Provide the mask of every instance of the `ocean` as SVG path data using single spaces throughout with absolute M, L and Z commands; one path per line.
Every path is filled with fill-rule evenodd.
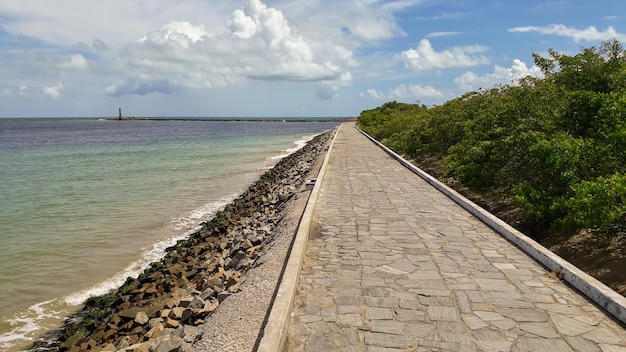
M 193 232 L 202 221 L 210 220 L 214 214 L 244 191 L 279 160 L 302 146 L 312 137 L 336 126 L 336 122 L 263 122 L 184 120 L 144 120 L 120 121 L 97 119 L 0 119 L 0 350 L 19 351 L 26 347 L 43 332 L 55 328 L 90 296 L 105 293 L 120 286 L 128 276 L 135 276 L 151 263 L 161 258 L 165 248 Z

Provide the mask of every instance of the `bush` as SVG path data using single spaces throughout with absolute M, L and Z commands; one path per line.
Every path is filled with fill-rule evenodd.
M 611 39 L 598 47 L 582 48 L 580 53 L 572 56 L 562 54 L 550 49 L 548 58 L 533 53 L 536 65 L 544 72 L 544 79 L 526 77 L 513 84 L 467 93 L 438 106 L 427 108 L 423 105 L 388 102 L 378 108 L 362 112 L 358 120 L 359 125 L 368 133 L 400 153 L 416 159 L 438 161 L 444 168 L 445 175 L 484 197 L 496 197 L 507 202 L 512 198 L 516 199 L 514 212 L 525 229 L 530 229 L 534 234 L 566 230 L 574 232 L 582 228 L 594 228 L 609 231 L 624 228 L 624 213 L 626 154 L 626 52 L 620 42 Z
M 612 233 L 625 229 L 626 221 L 626 174 L 617 173 L 608 177 L 599 177 L 593 180 L 581 182 L 572 186 L 574 195 L 563 203 L 567 213 L 562 222 L 566 226 L 572 228 L 599 228 L 605 232 Z

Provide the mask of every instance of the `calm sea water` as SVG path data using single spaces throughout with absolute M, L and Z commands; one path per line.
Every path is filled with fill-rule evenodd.
M 219 209 L 234 199 L 278 160 L 301 146 L 314 135 L 334 127 L 337 123 L 313 122 L 230 122 L 206 121 L 108 121 L 92 119 L 0 119 L 0 350 L 20 350 L 44 331 L 54 327 L 89 296 L 104 293 L 119 286 L 129 276 L 134 276 L 163 255 L 163 250 L 194 230 L 200 222 L 210 219 Z

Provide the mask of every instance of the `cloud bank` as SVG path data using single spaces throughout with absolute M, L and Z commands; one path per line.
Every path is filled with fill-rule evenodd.
M 321 82 L 326 85 L 337 86 L 349 84 L 352 79 L 350 70 L 352 55 L 350 50 L 331 43 L 320 42 L 305 36 L 290 24 L 281 11 L 269 7 L 258 0 L 250 0 L 243 8 L 235 10 L 225 24 L 229 32 L 225 35 L 217 35 L 206 31 L 203 25 L 197 25 L 184 21 L 173 21 L 129 44 L 122 51 L 123 66 L 134 75 L 110 84 L 106 89 L 106 93 L 113 96 L 129 94 L 148 94 L 152 92 L 167 93 L 183 87 L 218 87 L 236 83 L 244 78 L 265 81 L 302 82 Z M 167 77 L 162 76 L 162 72 L 167 72 Z

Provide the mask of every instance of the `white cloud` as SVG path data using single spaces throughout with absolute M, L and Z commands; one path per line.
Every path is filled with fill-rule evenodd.
M 398 35 L 403 35 L 404 33 L 398 26 L 394 19 L 389 16 L 379 16 L 375 17 L 373 16 L 369 18 L 362 18 L 352 21 L 351 25 L 347 27 L 352 35 L 364 41 L 376 41 L 390 39 Z
M 74 70 L 86 70 L 88 66 L 87 61 L 83 55 L 81 54 L 73 54 L 69 56 L 69 60 L 64 61 L 59 64 L 59 67 L 63 69 Z
M 58 45 L 70 45 L 80 42 L 90 43 L 96 38 L 110 46 L 118 48 L 124 45 L 129 38 L 138 38 L 151 30 L 175 19 L 183 18 L 190 22 L 213 24 L 215 29 L 222 28 L 223 20 L 240 1 L 226 0 L 218 3 L 199 0 L 178 1 L 174 4 L 169 0 L 134 1 L 120 0 L 97 1 L 67 0 L 56 2 L 51 6 L 49 0 L 31 0 L 27 1 L 0 1 L 0 13 L 10 20 L 5 28 L 12 33 L 21 33 Z
M 488 47 L 479 45 L 467 46 L 457 46 L 438 52 L 434 50 L 429 40 L 423 38 L 415 49 L 410 49 L 401 53 L 398 57 L 404 62 L 405 68 L 414 71 L 422 71 L 432 69 L 438 69 L 454 67 L 463 67 L 474 66 L 484 64 L 488 64 L 489 60 L 484 55 L 470 55 L 489 51 Z
M 131 76 L 140 78 L 125 78 L 106 87 L 106 94 L 116 96 L 126 94 L 147 94 L 152 91 L 165 93 L 173 91 L 180 87 L 216 87 L 229 85 L 247 78 L 264 81 L 313 82 L 335 87 L 350 84 L 352 76 L 348 70 L 354 64 L 351 50 L 331 42 L 315 40 L 299 32 L 285 17 L 281 11 L 267 6 L 259 0 L 249 0 L 243 8 L 234 11 L 226 23 L 229 34 L 217 35 L 207 32 L 203 26 L 183 21 L 171 22 L 126 46 L 122 56 L 128 71 L 132 72 Z M 330 95 L 317 93 L 318 97 Z
M 462 32 L 452 31 L 448 31 L 446 32 L 433 32 L 426 35 L 426 39 L 427 38 L 446 37 L 458 35 L 464 33 Z
M 365 93 L 361 93 L 361 96 L 363 96 L 367 95 L 377 100 L 379 100 L 386 99 L 384 93 L 381 92 L 374 89 L 368 89 Z
M 364 45 L 370 45 L 399 36 L 407 36 L 399 25 L 395 15 L 404 11 L 411 7 L 420 5 L 425 0 L 395 1 L 347 0 L 343 1 L 321 0 L 283 1 L 278 1 L 281 9 L 297 27 L 306 32 L 307 36 L 322 41 L 327 41 L 331 40 L 344 46 L 353 48 Z
M 626 34 L 617 32 L 612 26 L 608 27 L 605 31 L 599 31 L 595 26 L 591 26 L 584 29 L 571 28 L 561 24 L 553 24 L 549 26 L 530 26 L 516 27 L 508 29 L 509 32 L 539 32 L 540 34 L 555 35 L 569 37 L 575 40 L 575 42 L 586 41 L 598 41 L 607 40 L 615 38 L 621 41 L 626 41 Z
M 195 26 L 188 22 L 182 21 L 173 21 L 164 25 L 160 29 L 153 31 L 147 35 L 142 37 L 137 41 L 140 43 L 150 42 L 155 44 L 166 45 L 170 44 L 179 46 L 186 49 L 192 44 L 203 40 L 207 37 L 211 37 L 214 36 L 206 32 L 204 26 L 202 25 Z
M 61 95 L 61 89 L 63 88 L 63 84 L 59 81 L 56 85 L 48 86 L 43 87 L 42 90 L 43 93 L 53 99 L 58 99 Z
M 406 84 L 401 84 L 394 88 L 390 89 L 387 93 L 373 89 L 368 89 L 365 93 L 361 93 L 361 97 L 366 95 L 377 100 L 391 100 L 414 101 L 421 100 L 425 98 L 441 98 L 445 95 L 438 90 L 431 86 L 423 86 L 416 84 L 404 85 Z
M 453 80 L 461 90 L 475 90 L 481 88 L 489 88 L 499 84 L 506 84 L 513 83 L 514 81 L 527 76 L 541 77 L 542 75 L 541 71 L 538 67 L 533 65 L 531 68 L 528 68 L 525 63 L 518 59 L 514 59 L 510 68 L 507 68 L 496 65 L 494 68 L 494 72 L 481 76 L 473 72 L 468 71 Z

